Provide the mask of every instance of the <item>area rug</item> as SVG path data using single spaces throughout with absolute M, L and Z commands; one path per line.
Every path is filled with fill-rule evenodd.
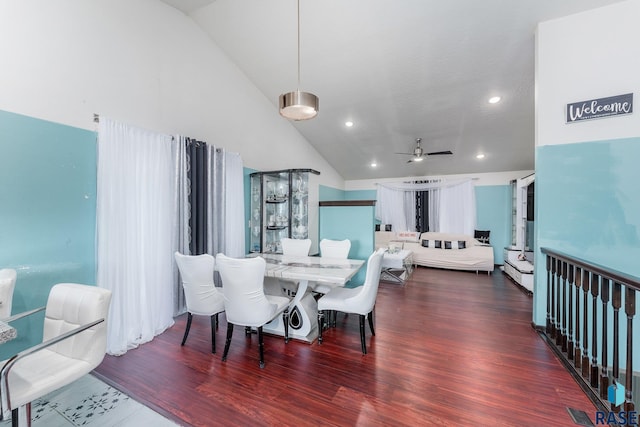
M 144 426 L 173 427 L 178 425 L 129 397 L 90 374 L 88 374 L 71 384 L 32 402 L 31 416 L 33 427 L 55 427 L 78 426 L 107 427 L 117 426 L 122 427 Z M 0 427 L 11 426 L 11 419 L 0 422 Z

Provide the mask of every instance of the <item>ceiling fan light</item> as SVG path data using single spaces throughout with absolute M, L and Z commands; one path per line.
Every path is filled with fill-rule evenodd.
M 296 90 L 296 91 L 291 92 L 280 95 L 279 101 L 280 115 L 288 119 L 299 121 L 313 118 L 318 114 L 319 108 L 319 100 L 317 96 L 311 93 Z
M 418 162 L 419 162 L 423 161 L 423 157 L 417 157 L 413 159 L 413 161 Z

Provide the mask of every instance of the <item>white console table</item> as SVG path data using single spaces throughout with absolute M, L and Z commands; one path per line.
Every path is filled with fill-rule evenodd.
M 504 272 L 518 284 L 530 292 L 533 292 L 534 280 L 534 264 L 528 259 L 522 260 L 517 258 L 523 251 L 505 248 L 504 253 Z

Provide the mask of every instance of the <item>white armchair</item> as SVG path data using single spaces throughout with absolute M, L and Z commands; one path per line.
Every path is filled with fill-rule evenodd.
M 30 424 L 30 406 L 32 401 L 73 382 L 91 371 L 101 363 L 106 352 L 107 330 L 107 319 L 111 297 L 111 291 L 93 286 L 69 283 L 55 284 L 50 291 L 46 307 L 42 343 L 21 352 L 6 361 L 0 371 L 2 418 L 6 419 L 11 413 L 12 425 Z M 17 315 L 7 321 L 21 317 Z M 29 314 L 38 311 L 33 309 Z
M 215 332 L 217 328 L 218 318 L 218 314 L 225 311 L 224 302 L 224 297 L 222 291 L 215 287 L 214 280 L 214 276 L 215 258 L 209 254 L 195 255 L 184 255 L 176 251 L 174 255 L 179 269 L 184 292 L 187 311 L 187 322 L 185 332 L 181 344 L 184 347 L 192 323 L 193 315 L 201 315 L 210 317 L 211 329 L 212 353 L 216 353 L 216 336 Z
M 12 269 L 0 269 L 0 319 L 4 319 L 10 316 L 11 314 L 13 296 L 17 275 L 16 270 Z
M 232 337 L 234 325 L 244 326 L 257 329 L 259 345 L 260 368 L 264 368 L 264 347 L 262 330 L 263 326 L 278 316 L 282 314 L 285 332 L 285 343 L 288 342 L 289 308 L 290 299 L 284 297 L 264 294 L 263 282 L 266 266 L 266 261 L 262 257 L 237 259 L 228 257 L 223 254 L 217 254 L 218 270 L 222 279 L 227 322 L 227 335 L 222 360 L 226 361 Z
M 365 328 L 364 324 L 365 318 L 367 318 L 372 335 L 375 335 L 374 326 L 374 309 L 378 290 L 381 271 L 381 263 L 385 249 L 379 249 L 368 258 L 365 281 L 363 285 L 355 288 L 334 288 L 327 293 L 318 300 L 318 343 L 321 345 L 323 340 L 322 333 L 324 326 L 324 317 L 326 311 L 338 311 L 348 313 L 359 314 L 359 321 L 362 353 L 367 354 L 365 338 Z

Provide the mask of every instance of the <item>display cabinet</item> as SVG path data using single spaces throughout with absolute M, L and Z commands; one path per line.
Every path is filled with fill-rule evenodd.
M 282 253 L 281 240 L 285 238 L 305 239 L 310 238 L 312 242 L 310 254 L 314 255 L 318 253 L 318 210 L 319 188 L 317 178 L 320 172 L 310 169 L 291 169 L 286 170 L 263 172 L 257 172 L 250 175 L 251 197 L 250 207 L 251 211 L 250 228 L 250 251 L 264 253 Z

